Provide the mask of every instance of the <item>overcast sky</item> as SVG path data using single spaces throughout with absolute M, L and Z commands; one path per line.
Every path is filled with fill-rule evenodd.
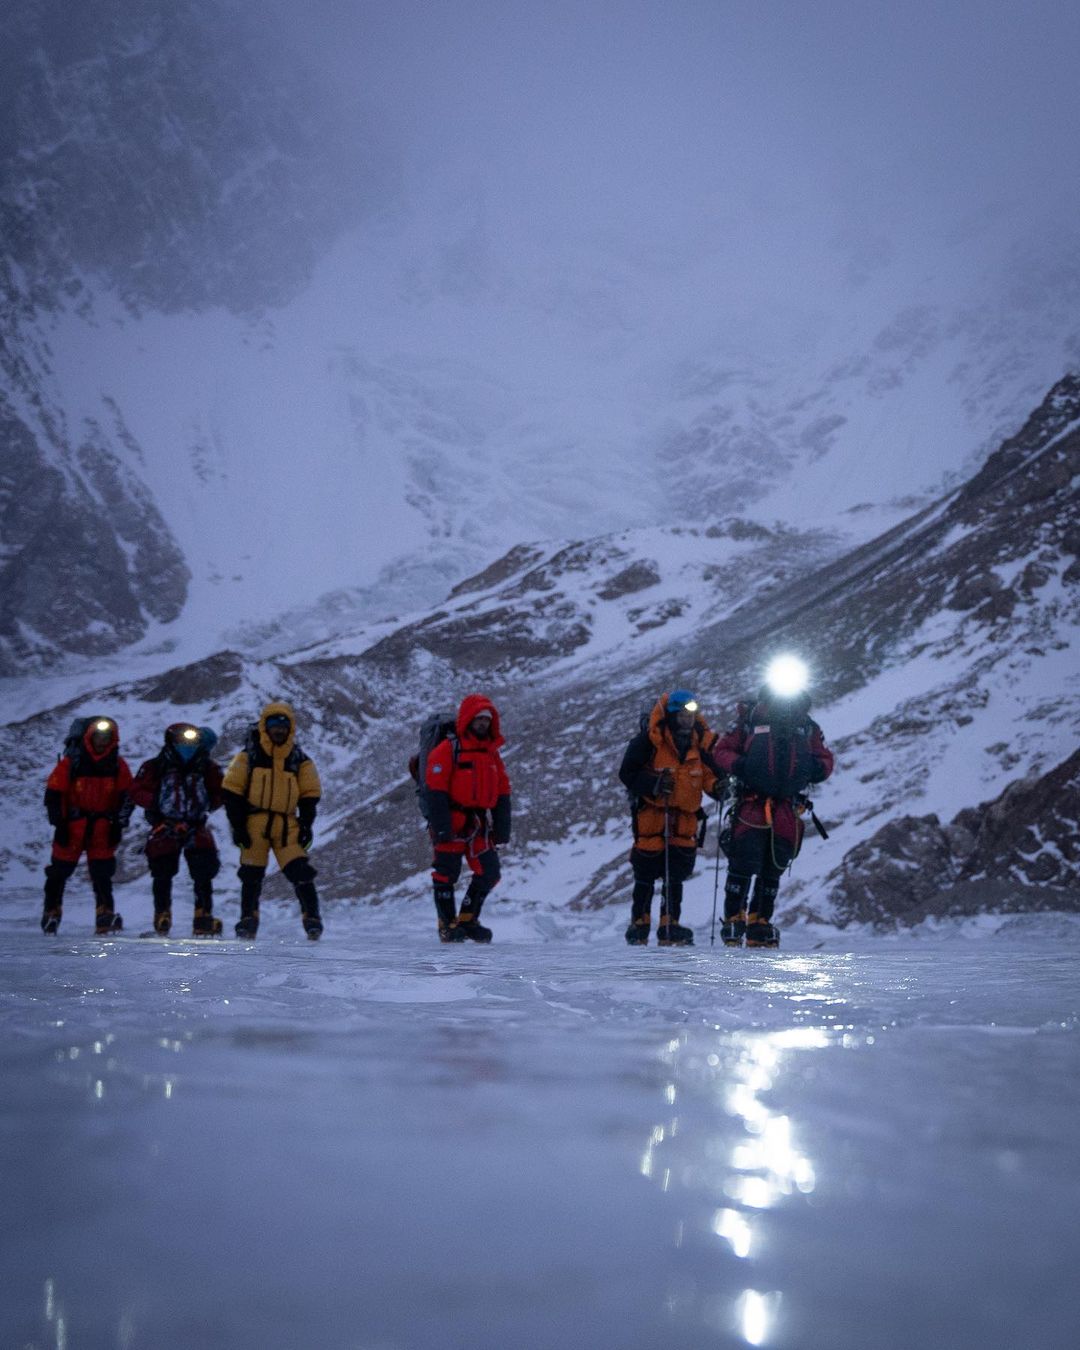
M 1066 0 L 783 0 L 387 0 L 342 7 L 321 1 L 297 37 L 343 91 L 351 88 L 378 111 L 379 126 L 408 153 L 416 192 L 431 174 L 468 172 L 483 183 L 507 213 L 570 232 L 577 226 L 684 227 L 687 206 L 709 203 L 736 216 L 795 211 L 812 227 L 893 215 L 927 222 L 955 220 L 966 207 L 1024 199 L 1044 211 L 1057 193 L 1076 195 L 1078 183 L 1080 7 Z

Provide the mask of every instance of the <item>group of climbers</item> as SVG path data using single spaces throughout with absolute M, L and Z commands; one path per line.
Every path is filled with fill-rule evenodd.
M 286 703 L 271 702 L 224 773 L 211 756 L 217 738 L 212 730 L 177 721 L 167 728 L 162 749 L 133 777 L 119 753 L 118 726 L 109 718 L 86 719 L 73 727 L 66 752 L 49 777 L 45 800 L 55 839 L 46 878 L 43 930 L 55 934 L 60 924 L 64 885 L 85 850 L 96 902 L 96 932 L 106 934 L 122 928 L 111 894 L 116 848 L 136 806 L 143 808 L 150 831 L 145 848 L 152 879 L 155 933 L 171 932 L 172 882 L 185 858 L 195 896 L 193 934 L 212 937 L 223 930 L 213 911 L 213 881 L 221 865 L 208 817 L 223 805 L 240 858 L 241 914 L 234 932 L 254 939 L 259 925 L 259 900 L 271 850 L 298 897 L 304 931 L 313 940 L 322 934 L 322 919 L 309 856 L 321 788 L 314 762 L 296 745 L 296 716 Z M 626 749 L 618 774 L 631 797 L 633 893 L 626 942 L 637 947 L 648 943 L 655 886 L 662 885 L 657 940 L 660 946 L 692 946 L 693 930 L 681 923 L 683 890 L 705 836 L 704 796 L 729 805 L 719 844 L 728 858 L 721 939 L 728 946 L 775 947 L 780 941 L 773 919 L 780 878 L 800 850 L 809 803 L 805 789 L 831 775 L 833 760 L 800 679 L 787 688 L 782 681 L 765 683 L 756 698 L 740 704 L 734 721 L 723 736 L 710 729 L 691 690 L 677 689 L 661 695 Z M 454 714 L 432 717 L 421 730 L 420 751 L 409 762 L 433 849 L 432 879 L 439 940 L 490 942 L 493 932 L 479 921 L 485 900 L 500 880 L 499 847 L 510 841 L 512 788 L 499 750 L 504 743 L 498 710 L 488 697 L 470 693 Z M 465 863 L 471 873 L 459 912 L 454 891 Z
M 654 883 L 663 878 L 657 940 L 660 945 L 693 945 L 693 931 L 680 924 L 683 884 L 692 873 L 704 833 L 703 796 L 730 802 L 719 842 L 728 859 L 721 940 L 729 946 L 777 947 L 780 933 L 772 922 L 781 876 L 800 851 L 806 813 L 813 811 L 805 789 L 830 777 L 835 763 L 818 724 L 809 717 L 810 700 L 797 669 L 793 686 L 785 686 L 786 666 L 780 666 L 777 677 L 763 685 L 756 698 L 739 704 L 734 721 L 722 737 L 708 727 L 690 690 L 679 689 L 660 697 L 640 732 L 628 744 L 619 774 L 631 797 L 634 842 L 630 856 L 634 882 L 628 944 L 643 945 L 649 940 Z
M 222 922 L 213 912 L 213 881 L 221 865 L 209 816 L 224 805 L 234 844 L 240 849 L 241 918 L 234 928 L 238 937 L 255 938 L 258 929 L 260 896 L 271 849 L 299 899 L 303 929 L 313 941 L 323 933 L 319 902 L 308 852 L 322 786 L 312 760 L 296 745 L 296 716 L 288 703 L 271 702 L 224 773 L 211 755 L 218 738 L 212 729 L 178 721 L 167 728 L 159 754 L 144 763 L 134 777 L 120 753 L 117 722 L 107 717 L 78 719 L 69 733 L 64 753 L 49 776 L 44 801 L 54 836 L 46 880 L 41 927 L 46 934 L 59 931 L 65 885 L 85 850 L 95 899 L 97 934 L 109 934 L 122 929 L 122 917 L 115 911 L 112 881 L 116 868 L 116 851 L 136 806 L 142 808 L 150 830 L 144 847 L 152 880 L 154 933 L 167 936 L 172 926 L 172 884 L 184 857 L 194 889 L 193 936 L 212 937 L 222 933 Z

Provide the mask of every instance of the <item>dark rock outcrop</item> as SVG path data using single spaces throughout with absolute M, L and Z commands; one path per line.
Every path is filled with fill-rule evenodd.
M 916 923 L 930 916 L 1039 909 L 1080 910 L 1080 749 L 1053 770 L 1037 779 L 1013 782 L 996 800 L 962 811 L 945 827 L 935 815 L 895 818 L 848 854 L 831 879 L 835 912 L 842 922 L 865 922 L 885 926 Z

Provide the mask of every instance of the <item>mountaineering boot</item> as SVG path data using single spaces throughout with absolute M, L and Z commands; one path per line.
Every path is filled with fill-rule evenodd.
M 462 942 L 466 940 L 466 934 L 458 928 L 453 886 L 449 883 L 436 881 L 434 885 L 434 901 L 437 913 L 439 940 L 445 943 Z
M 196 908 L 193 916 L 192 937 L 208 937 L 221 936 L 223 929 L 222 920 L 206 909 Z
M 659 946 L 692 946 L 694 942 L 693 930 L 674 922 L 666 924 L 661 923 L 657 929 L 657 942 Z
M 254 940 L 259 926 L 259 910 L 258 906 L 265 872 L 265 868 L 249 864 L 240 864 L 237 874 L 241 882 L 240 906 L 241 916 L 234 929 L 237 937 Z
M 257 907 L 246 913 L 242 914 L 234 929 L 236 936 L 240 938 L 253 940 L 257 934 L 259 923 L 259 911 Z
M 121 931 L 123 926 L 122 917 L 111 909 L 107 909 L 103 907 L 98 907 L 96 912 L 95 935 L 104 935 Z
M 52 935 L 57 933 L 61 922 L 62 912 L 60 908 L 52 909 L 46 908 L 42 915 L 41 922 L 41 926 L 43 933 Z
M 649 937 L 650 925 L 650 917 L 647 913 L 633 918 L 625 933 L 625 938 L 628 945 L 647 945 Z
M 316 941 L 321 936 L 323 929 L 317 892 L 314 884 L 310 881 L 303 881 L 295 884 L 295 891 L 301 907 L 302 926 L 309 940 Z
M 492 930 L 478 922 L 479 916 L 487 891 L 473 882 L 470 886 L 465 895 L 462 907 L 457 919 L 457 929 L 468 939 L 481 943 L 489 943 L 492 939 Z
M 727 946 L 741 947 L 746 929 L 746 911 L 740 911 L 724 919 L 720 930 L 722 943 Z
M 459 916 L 454 931 L 461 936 L 449 940 L 458 940 L 469 939 L 481 943 L 489 943 L 492 938 L 492 930 L 481 924 L 464 910 Z
M 688 946 L 693 945 L 694 939 L 693 931 L 689 928 L 679 924 L 676 916 L 661 911 L 657 931 L 657 941 L 659 946 Z
M 779 929 L 756 913 L 750 913 L 747 920 L 745 937 L 747 947 L 763 947 L 778 948 L 780 943 Z
M 171 924 L 172 918 L 170 909 L 164 908 L 165 909 L 156 910 L 153 919 L 153 928 L 156 935 L 163 936 L 167 936 L 171 929 Z

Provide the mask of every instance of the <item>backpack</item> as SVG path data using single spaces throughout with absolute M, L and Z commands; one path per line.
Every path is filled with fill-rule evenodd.
M 416 784 L 416 793 L 418 809 L 426 822 L 431 818 L 426 781 L 427 761 L 432 751 L 444 740 L 449 740 L 452 748 L 453 760 L 457 763 L 458 753 L 458 742 L 456 732 L 456 714 L 442 712 L 429 715 L 419 727 L 418 752 L 410 758 L 408 768 Z
M 752 792 L 767 797 L 791 799 L 802 793 L 814 780 L 815 763 L 811 742 L 817 724 L 803 712 L 792 720 L 772 718 L 769 722 L 755 721 L 756 703 L 748 706 L 742 705 L 739 710 L 743 732 L 749 738 L 743 755 L 744 764 L 740 777 L 742 783 Z
M 76 717 L 72 722 L 64 741 L 62 753 L 58 756 L 58 761 L 65 757 L 69 760 L 70 767 L 69 772 L 72 779 L 78 776 L 83 766 L 85 747 L 84 741 L 85 733 L 92 723 L 101 719 L 95 715 L 90 717 Z

